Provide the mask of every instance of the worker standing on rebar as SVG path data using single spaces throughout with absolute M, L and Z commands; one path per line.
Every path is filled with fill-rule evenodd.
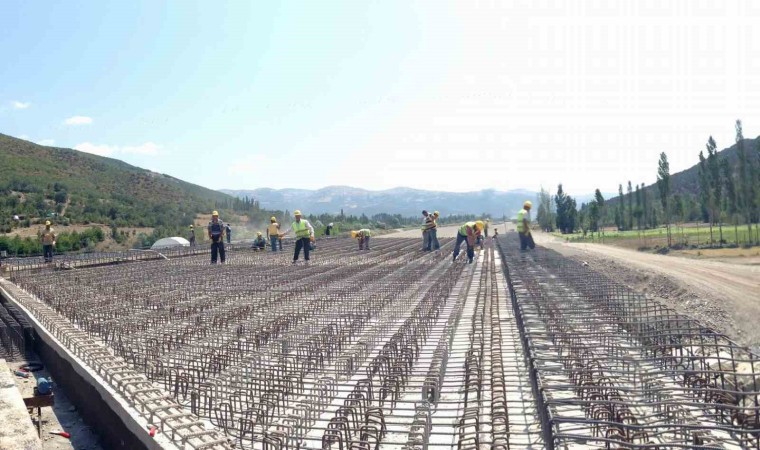
M 195 247 L 196 243 L 196 239 L 195 234 L 194 227 L 195 226 L 191 225 L 189 227 L 189 240 L 188 238 L 191 247 Z
M 51 222 L 46 220 L 45 224 L 45 228 L 42 232 L 40 238 L 43 246 L 44 260 L 47 264 L 53 261 L 53 249 L 56 243 L 56 235 L 53 228 L 51 226 Z
M 226 259 L 225 249 L 224 245 L 225 225 L 222 221 L 219 220 L 219 213 L 216 211 L 212 211 L 212 219 L 208 226 L 208 236 L 211 241 L 211 264 L 217 264 L 217 255 L 218 255 L 222 264 L 224 264 Z
M 304 259 L 308 264 L 309 258 L 310 245 L 314 240 L 314 229 L 307 219 L 302 219 L 301 211 L 297 209 L 294 213 L 295 221 L 292 223 L 291 228 L 295 234 L 296 240 L 293 260 L 293 264 L 297 263 L 302 247 L 304 251 Z
M 522 210 L 518 212 L 517 219 L 517 229 L 520 241 L 520 247 L 521 251 L 526 251 L 527 248 L 534 249 L 535 247 L 535 243 L 532 237 L 530 228 L 529 213 L 532 207 L 532 202 L 528 201 L 525 201 Z
M 423 243 L 422 250 L 424 251 L 428 251 L 428 236 L 429 236 L 428 232 L 432 225 L 433 219 L 431 214 L 429 214 L 427 210 L 422 210 L 423 219 L 423 223 L 421 227 L 423 239 Z
M 226 224 L 225 230 L 226 232 L 226 239 L 228 244 L 232 243 L 231 242 L 232 229 L 231 228 L 229 224 Z
M 440 244 L 437 238 L 437 221 L 440 215 L 440 214 L 437 210 L 432 214 L 427 215 L 430 219 L 428 223 L 427 235 L 426 238 L 425 251 L 433 251 L 431 250 L 440 251 Z
M 352 237 L 358 239 L 359 246 L 359 250 L 370 250 L 369 244 L 371 236 L 371 231 L 368 229 L 359 229 L 361 230 L 351 232 Z
M 453 254 L 454 263 L 459 255 L 461 244 L 466 241 L 468 262 L 472 264 L 474 257 L 474 247 L 476 240 L 481 234 L 484 227 L 483 221 L 476 221 L 474 222 L 468 222 L 461 226 L 458 233 Z
M 267 237 L 270 242 L 271 250 L 276 253 L 278 246 L 278 242 L 280 251 L 282 251 L 282 244 L 280 238 L 280 225 L 277 221 L 276 217 L 272 216 L 270 219 L 270 224 L 267 229 Z
M 488 233 L 489 231 L 490 219 L 486 219 L 485 221 L 484 228 L 484 235 L 486 239 L 489 235 Z
M 325 231 L 325 236 L 329 238 L 331 236 L 334 224 L 332 222 L 327 224 Z

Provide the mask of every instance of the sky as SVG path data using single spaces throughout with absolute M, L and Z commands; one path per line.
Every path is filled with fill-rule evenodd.
M 4 0 L 0 6 L 0 132 L 39 143 L 105 155 L 214 189 L 308 188 L 342 184 L 374 190 L 402 186 L 424 189 L 458 191 L 554 188 L 561 182 L 569 193 L 615 192 L 619 183 L 654 183 L 659 152 L 667 152 L 672 173 L 691 167 L 711 134 L 722 149 L 734 143 L 734 121 L 742 118 L 746 138 L 760 135 L 760 1 L 658 0 L 612 1 L 516 0 L 506 1 L 418 0 L 228 1 L 161 0 L 38 1 Z

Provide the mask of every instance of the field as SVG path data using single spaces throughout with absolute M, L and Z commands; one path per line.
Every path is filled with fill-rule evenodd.
M 558 237 L 568 242 L 602 243 L 627 248 L 643 250 L 656 250 L 667 246 L 667 233 L 664 226 L 653 229 L 619 231 L 611 228 L 605 229 L 603 233 L 587 233 L 585 237 L 581 232 L 570 234 L 553 233 Z M 688 223 L 671 226 L 672 247 L 676 249 L 690 248 L 697 249 L 702 248 L 719 247 L 720 232 L 717 226 L 713 226 L 712 241 L 711 246 L 710 230 L 707 224 Z M 751 236 L 746 225 L 742 225 L 737 228 L 725 224 L 722 231 L 723 247 L 738 247 L 758 244 L 758 228 L 753 225 Z

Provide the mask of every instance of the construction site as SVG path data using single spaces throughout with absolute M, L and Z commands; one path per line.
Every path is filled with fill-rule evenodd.
M 18 265 L 0 281 L 3 309 L 0 336 L 6 359 L 36 351 L 60 382 L 66 381 L 77 409 L 103 433 L 104 448 L 377 450 L 382 449 L 673 449 L 760 449 L 760 359 L 728 338 L 578 262 L 543 247 L 522 253 L 514 232 L 487 239 L 472 264 L 451 261 L 452 239 L 444 236 L 440 253 L 419 252 L 420 239 L 391 234 L 374 240 L 372 251 L 357 252 L 351 239 L 321 240 L 310 264 L 292 266 L 288 252 L 274 253 L 235 248 L 224 266 L 208 266 L 208 251 L 126 259 L 113 254 L 56 268 Z

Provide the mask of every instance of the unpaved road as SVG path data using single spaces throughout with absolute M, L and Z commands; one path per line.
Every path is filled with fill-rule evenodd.
M 709 261 L 646 253 L 598 244 L 578 243 L 566 243 L 548 234 L 534 233 L 537 243 L 556 250 L 563 254 L 585 260 L 609 276 L 620 275 L 628 284 L 637 289 L 647 291 L 647 285 L 663 282 L 657 279 L 663 277 L 674 286 L 665 295 L 666 302 L 678 310 L 711 324 L 718 324 L 718 329 L 741 343 L 756 348 L 760 347 L 760 266 L 734 264 L 718 261 Z M 732 323 L 723 323 L 721 316 L 729 318 Z M 631 270 L 635 271 L 632 277 Z

